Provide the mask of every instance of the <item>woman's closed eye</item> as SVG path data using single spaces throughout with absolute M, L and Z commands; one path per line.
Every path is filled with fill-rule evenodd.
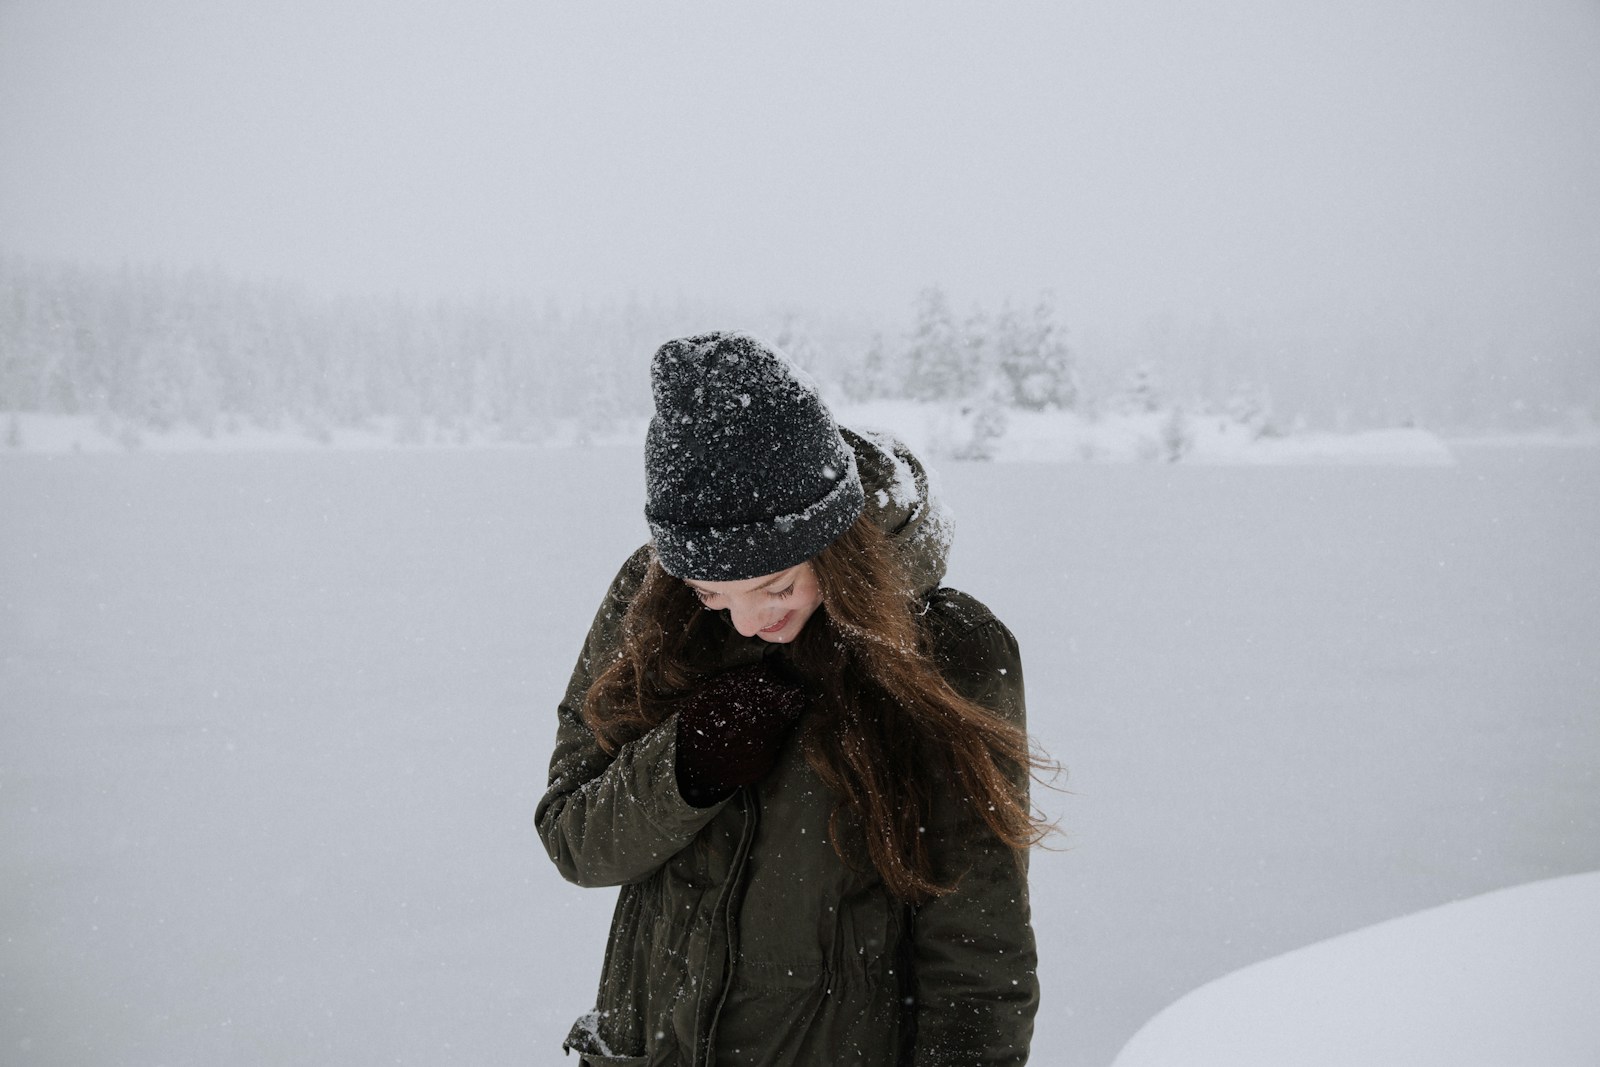
M 720 595 L 715 592 L 691 586 L 691 591 L 698 600 L 703 604 L 709 605 L 713 599 Z M 781 591 L 768 591 L 767 596 L 773 599 L 780 600 L 789 598 L 795 593 L 796 583 L 792 583 Z

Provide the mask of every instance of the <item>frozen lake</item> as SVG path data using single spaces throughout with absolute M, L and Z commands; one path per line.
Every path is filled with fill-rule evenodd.
M 644 537 L 637 453 L 596 450 L 0 457 L 0 1004 L 0 1060 L 37 1065 L 514 1064 L 560 1062 L 559 1039 L 592 994 L 612 895 L 561 883 L 532 833 L 558 697 L 597 599 L 620 559 Z M 1033 866 L 1045 998 L 1034 1063 L 1104 1067 L 1139 1024 L 1182 993 L 1238 966 L 1369 923 L 1505 885 L 1600 868 L 1600 450 L 1482 447 L 1449 468 L 1218 468 L 945 464 L 942 485 L 958 521 L 951 582 L 988 602 L 1021 639 L 1035 734 L 1070 769 L 1065 792 L 1038 793 L 1065 833 Z

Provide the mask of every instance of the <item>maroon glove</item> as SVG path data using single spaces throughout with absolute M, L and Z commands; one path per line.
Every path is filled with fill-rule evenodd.
M 740 787 L 757 783 L 771 768 L 787 734 L 806 704 L 805 690 L 783 678 L 767 664 L 758 664 L 718 674 L 678 704 L 676 776 L 680 793 L 691 805 L 703 807 L 722 801 Z

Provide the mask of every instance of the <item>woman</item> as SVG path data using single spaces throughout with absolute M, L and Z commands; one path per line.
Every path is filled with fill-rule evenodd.
M 711 334 L 666 343 L 652 362 L 655 409 L 646 444 L 648 543 L 625 563 L 601 605 L 562 703 L 548 791 L 537 810 L 538 831 L 563 876 L 581 885 L 621 885 L 595 1009 L 578 1020 L 564 1046 L 590 1064 L 776 1065 L 1021 1064 L 1026 1060 L 1038 995 L 1026 881 L 1026 850 L 1042 833 L 1028 803 L 1029 755 L 1018 650 L 1012 634 L 975 598 L 940 586 L 948 540 L 919 463 L 893 441 L 841 431 L 810 385 L 782 355 L 747 335 Z

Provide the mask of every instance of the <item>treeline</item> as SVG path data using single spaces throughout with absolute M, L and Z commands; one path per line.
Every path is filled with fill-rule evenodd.
M 211 435 L 245 423 L 271 429 L 297 427 L 312 435 L 387 421 L 403 441 L 446 436 L 495 440 L 541 441 L 559 425 L 602 434 L 619 420 L 649 414 L 648 356 L 664 338 L 730 322 L 758 330 L 788 351 L 837 397 L 856 402 L 890 398 L 1083 411 L 1092 409 L 1054 305 L 1045 297 L 1021 307 L 958 315 L 938 288 L 921 293 L 909 328 L 895 337 L 864 323 L 823 322 L 796 312 L 773 313 L 755 321 L 703 307 L 632 304 L 569 308 L 506 300 L 424 302 L 400 297 L 323 299 L 287 284 L 245 280 L 214 270 L 110 269 L 0 261 L 0 410 L 95 415 L 133 432 L 190 427 Z M 1151 371 L 1130 373 L 1125 398 L 1155 406 Z
M 1153 362 L 1131 358 L 1115 369 L 1083 359 L 1071 344 L 1052 297 L 1043 294 L 1030 303 L 1008 303 L 994 311 L 978 308 L 959 315 L 941 289 L 929 287 L 918 295 L 910 328 L 895 339 L 876 334 L 857 359 L 839 374 L 840 392 L 851 402 L 899 399 L 953 404 L 974 410 L 1071 411 L 1089 419 L 1107 413 L 1152 413 L 1177 407 L 1226 414 L 1252 424 L 1262 433 L 1273 433 L 1270 390 L 1250 377 L 1214 375 L 1209 387 L 1200 390 L 1168 383 Z
M 186 425 L 211 434 L 240 419 L 268 429 L 298 424 L 314 435 L 330 427 L 359 427 L 381 418 L 395 419 L 401 435 L 420 434 L 424 426 L 457 429 L 508 440 L 537 440 L 555 418 L 578 415 L 599 425 L 640 404 L 639 352 L 655 343 L 670 312 L 626 306 L 573 313 L 511 301 L 423 302 L 398 297 L 325 299 L 284 284 L 242 280 L 211 270 L 103 269 L 11 262 L 0 265 L 0 410 L 98 415 L 155 432 Z
M 843 371 L 841 384 L 846 397 L 860 402 L 891 397 L 927 401 L 981 401 L 1030 410 L 1078 408 L 1084 399 L 1075 359 L 1050 299 L 1043 296 L 1027 308 L 1006 307 L 992 315 L 978 311 L 962 319 L 957 316 L 942 290 L 930 287 L 919 295 L 912 327 L 902 343 L 888 344 L 881 335 L 875 337 L 856 365 Z
M 1181 339 L 1166 329 L 1109 343 L 1074 338 L 1050 299 L 958 311 L 940 289 L 924 290 L 903 329 L 783 310 L 753 317 L 711 307 L 634 302 L 574 307 L 501 299 L 427 301 L 402 297 L 326 298 L 288 284 L 244 279 L 215 270 L 111 269 L 0 259 L 0 411 L 93 415 L 132 435 L 189 426 L 209 435 L 247 424 L 325 436 L 336 428 L 384 428 L 403 441 L 445 438 L 520 441 L 599 434 L 650 411 L 647 366 L 653 348 L 668 337 L 731 324 L 774 339 L 843 401 L 910 399 L 987 410 L 1071 411 L 1090 419 L 1109 410 L 1221 411 L 1267 434 L 1308 413 L 1319 424 L 1473 426 L 1547 425 L 1565 414 L 1600 420 L 1600 352 L 1571 352 L 1544 363 L 1540 375 L 1516 377 L 1510 356 L 1385 362 L 1308 344 L 1284 358 L 1282 341 L 1213 325 L 1203 334 Z

